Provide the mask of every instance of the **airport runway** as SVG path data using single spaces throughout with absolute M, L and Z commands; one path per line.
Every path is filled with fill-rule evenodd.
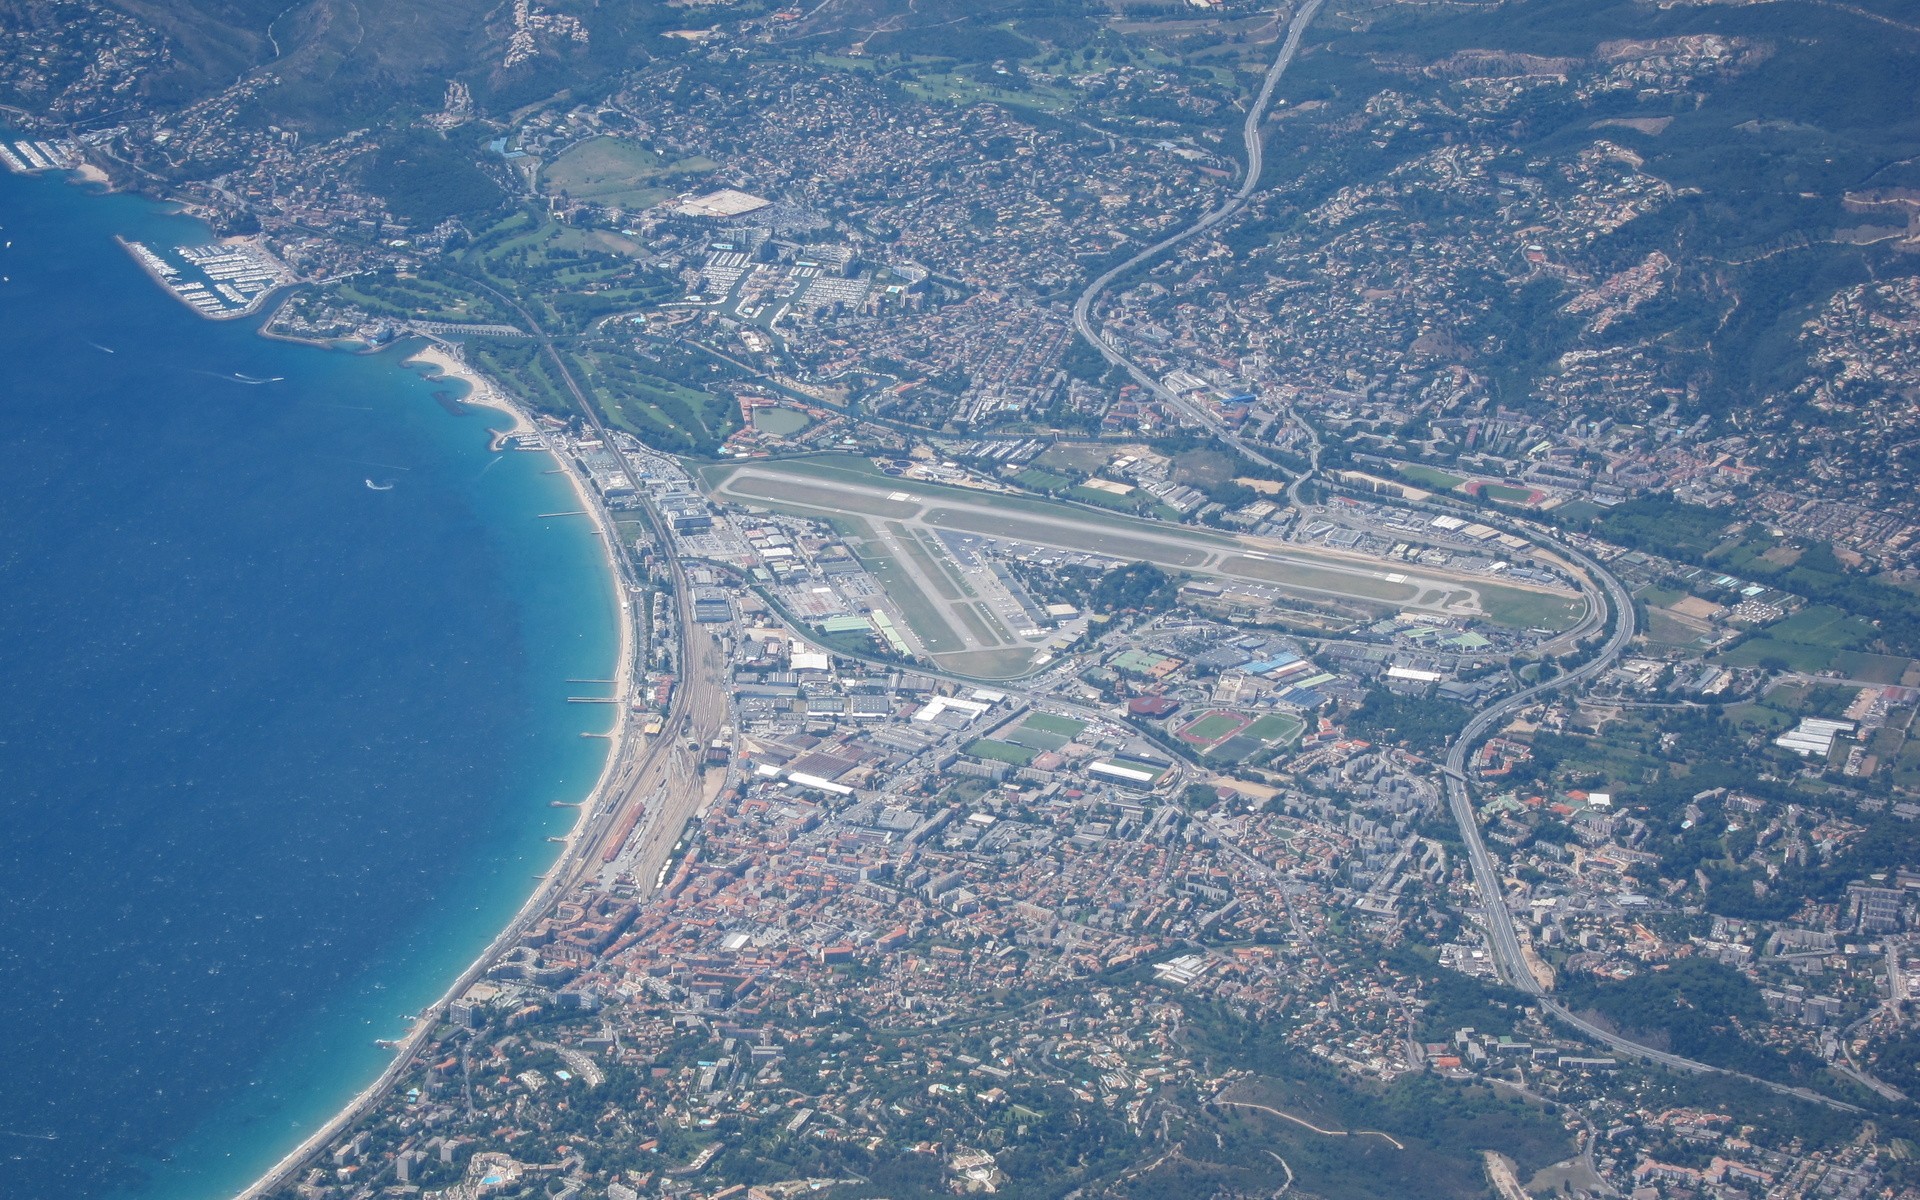
M 979 536 L 1067 553 L 1084 553 L 1153 564 L 1271 595 L 1275 589 L 1309 599 L 1359 601 L 1377 606 L 1459 617 L 1483 615 L 1485 594 L 1493 590 L 1578 602 L 1576 591 L 1380 559 L 1345 551 L 1303 548 L 1275 540 L 1168 525 L 1081 510 L 1075 506 L 905 483 L 862 482 L 846 477 L 823 478 L 800 464 L 764 463 L 735 468 L 714 490 L 721 499 L 805 513 L 857 518 L 873 527 L 900 526 L 910 533 L 947 532 Z M 934 604 L 944 602 L 936 582 L 903 551 L 895 558 Z M 953 633 L 969 641 L 969 648 L 993 648 L 955 619 Z

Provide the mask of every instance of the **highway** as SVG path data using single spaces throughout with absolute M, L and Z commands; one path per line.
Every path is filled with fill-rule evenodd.
M 1590 1038 L 1618 1052 L 1687 1073 L 1717 1073 L 1755 1084 L 1776 1092 L 1856 1114 L 1866 1110 L 1803 1087 L 1792 1087 L 1645 1046 L 1585 1019 L 1551 997 L 1529 969 L 1506 900 L 1498 865 L 1486 848 L 1473 811 L 1465 773 L 1466 758 L 1482 738 L 1546 694 L 1585 681 L 1609 668 L 1631 641 L 1636 631 L 1632 598 L 1617 578 L 1584 554 L 1561 545 L 1556 549 L 1586 572 L 1605 595 L 1612 619 L 1612 630 L 1602 647 L 1586 662 L 1550 680 L 1522 689 L 1482 708 L 1451 743 L 1444 765 L 1448 805 L 1467 848 L 1470 867 L 1480 896 L 1486 933 L 1496 966 L 1507 983 L 1535 998 L 1544 1009 Z
M 1632 598 L 1620 581 L 1589 557 L 1557 541 L 1553 549 L 1588 575 L 1592 612 L 1571 635 L 1579 637 L 1605 620 L 1597 602 L 1603 595 L 1612 616 L 1612 630 L 1605 642 L 1586 662 L 1550 680 L 1521 690 L 1484 706 L 1451 743 L 1444 770 L 1449 808 L 1465 843 L 1496 967 L 1507 982 L 1529 995 L 1566 1024 L 1618 1052 L 1688 1073 L 1716 1073 L 1747 1081 L 1770 1090 L 1856 1114 L 1866 1110 L 1804 1088 L 1791 1087 L 1644 1046 L 1579 1017 L 1550 996 L 1528 968 L 1507 904 L 1497 865 L 1486 848 L 1473 812 L 1464 771 L 1466 758 L 1478 741 L 1539 697 L 1591 678 L 1613 666 L 1636 632 Z M 1239 212 L 1256 189 L 1263 165 L 1263 141 L 1259 129 L 1276 85 L 1296 53 L 1303 33 L 1320 7 L 1321 0 L 1307 0 L 1289 24 L 1286 38 L 1243 125 L 1248 167 L 1238 190 L 1228 202 L 1099 276 L 1082 292 L 1072 313 L 1076 330 L 1111 364 L 1122 368 L 1135 382 L 1250 460 L 1276 469 L 1279 464 L 1220 423 L 1211 412 L 1176 395 L 1122 354 L 1091 322 L 1092 305 L 1117 279 L 1185 240 L 1225 222 Z M 1294 480 L 1288 496 L 1297 503 L 1300 485 L 1312 472 Z M 1450 506 L 1417 502 L 1414 507 L 1451 512 Z M 1504 523 L 1476 511 L 1476 519 L 1497 525 Z
M 1324 0 L 1307 0 L 1288 25 L 1284 40 L 1242 125 L 1247 158 L 1246 170 L 1237 190 L 1225 203 L 1201 216 L 1196 222 L 1151 245 L 1096 278 L 1080 295 L 1073 310 L 1073 322 L 1078 333 L 1097 349 L 1109 363 L 1126 371 L 1139 385 L 1186 411 L 1193 411 L 1117 350 L 1092 326 L 1091 309 L 1101 294 L 1116 280 L 1187 239 L 1226 222 L 1239 213 L 1256 190 L 1264 162 L 1264 142 L 1259 126 L 1271 103 L 1274 90 L 1296 54 L 1305 30 Z M 1263 456 L 1252 454 L 1256 461 L 1269 462 Z
M 436 1003 L 422 1011 L 379 1077 L 269 1170 L 236 1195 L 236 1200 L 259 1200 L 290 1182 L 326 1145 L 381 1101 L 403 1076 L 436 1027 L 440 1013 L 478 979 L 563 897 L 593 874 L 609 840 L 624 827 L 626 813 L 653 794 L 665 798 L 638 828 L 646 843 L 641 862 L 654 864 L 647 878 L 638 880 L 644 893 L 701 800 L 699 754 L 686 740 L 697 738 L 699 747 L 717 733 L 727 711 L 724 683 L 725 651 L 714 637 L 692 622 L 690 590 L 679 560 L 670 556 L 678 613 L 680 681 L 662 734 L 635 752 L 636 737 L 618 738 L 620 759 L 610 767 L 609 786 L 596 792 L 593 809 L 569 836 L 559 860 L 511 921 Z M 516 310 L 553 359 L 582 412 L 632 479 L 636 477 L 538 322 L 513 299 L 480 281 L 472 281 Z M 622 603 L 622 620 L 633 620 L 627 591 L 633 569 L 609 514 L 601 510 L 602 524 L 608 536 Z M 588 504 L 602 505 L 590 486 L 582 485 Z M 625 696 L 616 721 L 625 722 Z
M 1501 974 L 1514 986 L 1538 996 L 1545 991 L 1528 968 L 1507 909 L 1498 870 L 1482 839 L 1473 813 L 1465 776 L 1466 757 L 1482 738 L 1543 695 L 1583 681 L 1609 668 L 1635 635 L 1635 618 L 1631 597 L 1619 580 L 1582 553 L 1562 547 L 1560 552 L 1587 572 L 1605 597 L 1612 616 L 1612 630 L 1603 646 L 1588 661 L 1550 680 L 1520 690 L 1482 707 L 1452 742 L 1444 766 L 1448 804 L 1461 832 L 1489 928 L 1488 934 Z

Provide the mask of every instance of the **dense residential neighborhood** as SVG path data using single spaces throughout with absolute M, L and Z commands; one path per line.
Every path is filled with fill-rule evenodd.
M 1200 1196 L 1920 1197 L 1920 1040 L 1911 973 L 1920 967 L 1920 515 L 1910 487 L 1920 355 L 1912 146 L 1878 94 L 1904 91 L 1911 17 L 1886 4 L 1434 5 L 1358 0 L 1054 3 L 984 14 L 954 3 L 454 4 L 428 29 L 338 9 L 214 38 L 216 16 L 61 0 L 0 11 L 0 90 L 14 124 L 0 164 L 170 199 L 221 241 L 123 246 L 152 280 L 204 316 L 355 354 L 402 344 L 514 420 L 492 451 L 549 455 L 594 523 L 615 575 L 627 660 L 570 702 L 606 706 L 609 767 L 523 913 L 441 1004 L 406 1016 L 387 1074 L 248 1193 L 280 1197 Z M 315 99 L 317 63 L 363 90 L 353 103 Z M 1811 87 L 1845 69 L 1864 99 Z M 365 45 L 411 37 L 417 64 Z

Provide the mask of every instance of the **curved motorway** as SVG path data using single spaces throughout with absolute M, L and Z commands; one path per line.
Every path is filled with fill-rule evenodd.
M 1506 980 L 1566 1024 L 1616 1051 L 1688 1073 L 1718 1073 L 1781 1093 L 1855 1114 L 1866 1110 L 1803 1087 L 1793 1087 L 1664 1052 L 1623 1037 L 1575 1014 L 1550 996 L 1528 968 L 1504 894 L 1497 866 L 1486 848 L 1473 813 L 1464 772 L 1466 755 L 1488 732 L 1543 695 L 1589 679 L 1611 667 L 1636 633 L 1632 598 L 1619 580 L 1589 557 L 1557 541 L 1554 548 L 1588 575 L 1596 599 L 1603 594 L 1612 613 L 1612 633 L 1586 662 L 1553 679 L 1518 691 L 1484 706 L 1452 742 L 1444 768 L 1449 808 L 1465 843 L 1497 969 Z M 1254 462 L 1273 467 L 1278 464 L 1223 425 L 1210 412 L 1175 395 L 1117 349 L 1092 323 L 1092 305 L 1116 280 L 1178 244 L 1237 215 L 1255 191 L 1265 162 L 1260 126 L 1276 86 L 1296 54 L 1304 32 L 1323 0 L 1307 0 L 1290 21 L 1284 41 L 1242 126 L 1248 167 L 1235 194 L 1223 205 L 1098 276 L 1080 295 L 1073 310 L 1074 327 L 1109 363 L 1124 370 L 1135 382 Z M 1577 633 L 1603 619 L 1595 610 Z M 1296 498 L 1301 476 L 1288 494 Z M 1444 511 L 1441 505 L 1413 505 Z
M 1296 54 L 1306 28 L 1324 0 L 1307 0 L 1290 21 L 1283 43 L 1244 122 L 1243 133 L 1248 165 L 1238 188 L 1225 204 L 1201 216 L 1196 222 L 1151 245 L 1096 278 L 1079 296 L 1073 311 L 1074 328 L 1112 365 L 1121 367 L 1142 386 L 1168 400 L 1174 399 L 1159 382 L 1143 372 L 1094 330 L 1090 315 L 1093 304 L 1112 282 L 1174 246 L 1237 215 L 1255 191 L 1263 168 L 1264 143 L 1259 127 L 1269 107 L 1276 86 Z
M 1613 630 L 1598 652 L 1585 663 L 1553 679 L 1515 692 L 1482 708 L 1451 743 L 1444 767 L 1449 808 L 1463 838 L 1484 914 L 1486 932 L 1497 968 L 1508 983 L 1529 995 L 1561 1021 L 1614 1050 L 1683 1072 L 1722 1074 L 1784 1094 L 1855 1114 L 1866 1110 L 1803 1087 L 1793 1087 L 1652 1048 L 1622 1036 L 1579 1015 L 1551 997 L 1529 969 L 1506 900 L 1497 865 L 1486 848 L 1471 806 L 1464 770 L 1467 755 L 1482 737 L 1544 694 L 1590 678 L 1610 667 L 1635 634 L 1635 617 L 1631 596 L 1617 578 L 1586 556 L 1563 545 L 1555 548 L 1586 571 L 1604 592 L 1612 612 Z

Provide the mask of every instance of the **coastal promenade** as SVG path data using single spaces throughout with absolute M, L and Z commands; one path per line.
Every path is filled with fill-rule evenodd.
M 585 884 L 595 870 L 616 832 L 635 828 L 629 817 L 638 806 L 654 801 L 638 831 L 643 850 L 632 872 L 646 895 L 685 827 L 703 803 L 701 760 L 707 742 L 719 733 L 726 716 L 726 648 L 694 619 L 691 586 L 679 557 L 668 554 L 676 607 L 680 677 L 667 720 L 642 757 L 610 792 L 611 802 L 603 804 L 598 793 L 591 804 L 580 855 L 568 855 L 568 886 Z M 477 278 L 470 281 L 515 311 L 547 356 L 581 413 L 628 479 L 641 478 L 585 394 L 551 336 L 516 298 Z M 648 500 L 646 511 L 652 526 L 666 546 L 664 522 Z M 576 471 L 575 476 L 583 501 L 600 504 Z M 622 548 L 618 556 L 623 577 L 632 571 Z M 604 527 L 612 538 L 610 521 Z
M 556 454 L 585 511 L 592 517 L 605 544 L 622 624 L 616 693 L 620 700 L 607 765 L 582 807 L 560 857 L 510 923 L 429 1009 L 423 1011 L 380 1076 L 265 1174 L 237 1195 L 236 1200 L 260 1200 L 289 1183 L 326 1145 L 359 1120 L 388 1094 L 431 1036 L 447 1006 L 475 982 L 565 895 L 590 882 L 615 837 L 638 836 L 642 850 L 632 873 L 647 894 L 687 824 L 704 802 L 700 763 L 706 742 L 720 731 L 727 714 L 725 679 L 726 647 L 693 619 L 690 583 L 678 558 L 669 556 L 676 604 L 681 677 L 661 732 L 638 746 L 626 727 L 638 618 L 629 593 L 637 573 L 606 506 L 577 463 L 565 454 Z M 474 282 L 513 309 L 549 356 L 581 412 L 629 478 L 639 478 L 542 327 L 515 299 L 480 281 Z M 446 351 L 420 356 L 449 375 L 467 382 L 478 402 L 510 412 L 519 426 L 532 424 L 513 401 Z M 628 816 L 651 799 L 655 801 L 635 835 Z M 665 527 L 649 504 L 647 514 L 656 532 Z
M 629 735 L 626 699 L 630 693 L 636 645 L 636 615 L 627 590 L 633 567 L 618 539 L 610 514 L 577 463 L 564 454 L 555 455 L 605 542 L 621 620 L 617 691 L 620 699 L 607 762 L 555 864 L 514 917 L 431 1006 L 423 1010 L 380 1075 L 270 1169 L 237 1195 L 237 1200 L 260 1200 L 289 1184 L 314 1156 L 386 1097 L 431 1036 L 447 1006 L 469 988 L 545 914 L 588 875 L 633 804 L 642 802 L 656 781 L 684 779 L 690 754 L 672 732 L 714 724 L 715 708 L 725 718 L 724 690 L 715 667 L 722 659 L 710 648 L 690 655 L 686 635 L 690 591 L 675 564 L 676 592 L 682 606 L 680 661 L 688 665 L 662 734 L 637 747 L 638 739 Z M 467 381 L 488 406 L 510 410 L 518 424 L 532 426 L 513 402 L 456 367 L 457 363 L 443 352 L 427 359 L 447 374 Z M 670 849 L 692 808 L 687 809 L 666 837 L 672 813 L 656 813 L 650 832 Z

